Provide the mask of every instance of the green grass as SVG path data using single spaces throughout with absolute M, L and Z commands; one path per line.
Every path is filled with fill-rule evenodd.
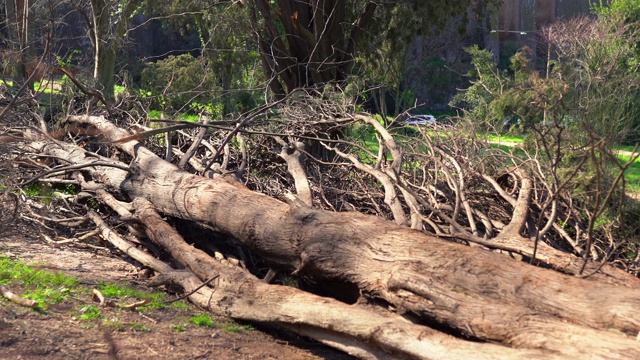
M 625 173 L 625 179 L 627 183 L 629 190 L 634 193 L 640 193 L 640 158 L 638 158 L 630 165 Z M 630 155 L 618 155 L 618 157 L 621 161 L 626 162 L 630 160 Z
M 184 302 L 180 301 L 176 301 L 176 302 L 171 303 L 171 307 L 177 309 L 190 309 L 192 306 Z
M 495 142 L 501 141 L 503 142 L 518 143 L 522 143 L 523 141 L 523 136 L 512 135 L 508 134 L 503 135 L 489 134 L 478 134 L 479 137 L 484 137 L 488 140 L 486 141 Z
M 199 115 L 195 114 L 180 114 L 175 117 L 172 117 L 172 119 L 184 121 L 195 122 L 201 121 Z M 157 120 L 162 119 L 162 116 L 163 112 L 159 110 L 149 110 L 148 115 L 149 119 Z
M 632 152 L 634 150 L 635 146 L 629 145 L 627 146 L 620 146 L 616 147 L 618 150 Z M 637 147 L 639 148 L 635 151 L 640 151 L 640 147 Z
M 34 83 L 34 90 L 37 91 L 48 94 L 59 94 L 60 92 L 58 89 L 52 88 L 52 84 L 51 82 L 47 80 L 42 80 L 44 81 Z
M 46 184 L 32 183 L 22 187 L 21 189 L 25 196 L 29 198 L 36 199 L 44 204 L 49 205 L 53 202 L 54 198 L 65 198 L 69 196 L 76 195 L 78 192 L 78 188 L 72 184 L 66 184 L 62 186 L 51 186 Z
M 223 331 L 230 333 L 235 333 L 244 331 L 249 330 L 254 330 L 253 326 L 249 325 L 242 325 L 235 323 L 226 323 L 223 327 Z
M 103 316 L 102 315 L 99 309 L 94 305 L 86 305 L 88 306 L 84 306 L 77 309 L 80 314 L 78 317 L 80 320 L 91 321 L 99 319 Z
M 0 285 L 4 285 L 21 288 L 25 298 L 38 301 L 39 307 L 44 310 L 48 305 L 60 303 L 77 293 L 89 293 L 90 289 L 81 287 L 77 278 L 57 272 L 43 270 L 27 265 L 22 262 L 0 257 Z M 163 309 L 168 306 L 165 302 L 167 294 L 160 292 L 147 292 L 116 284 L 102 283 L 97 288 L 105 297 L 114 298 L 123 303 L 133 302 L 142 299 L 152 299 L 152 302 L 144 306 L 137 308 L 138 310 L 155 309 Z M 172 303 L 172 307 L 178 309 L 185 309 L 191 306 L 181 301 Z M 92 311 L 89 309 L 82 312 Z
M 40 270 L 17 261 L 5 258 L 0 258 L 0 284 L 14 286 L 22 288 L 24 293 L 23 298 L 37 300 L 39 309 L 46 309 L 48 305 L 60 303 L 72 295 L 74 291 L 78 291 L 79 280 L 77 278 L 68 276 L 60 273 Z
M 136 322 L 132 322 L 129 326 L 130 331 L 135 332 L 149 332 L 152 330 L 149 327 L 141 323 Z
M 176 332 L 183 332 L 187 330 L 187 326 L 183 324 L 179 324 L 175 325 L 171 325 L 171 328 Z
M 162 309 L 168 306 L 165 304 L 166 294 L 161 292 L 148 292 L 137 290 L 133 288 L 122 286 L 117 284 L 101 283 L 97 288 L 105 297 L 116 298 L 121 302 L 125 301 L 128 299 L 152 299 L 152 302 L 139 308 L 140 310 L 151 309 Z
M 634 161 L 630 166 L 625 173 L 625 178 L 627 182 L 629 190 L 633 193 L 640 193 L 640 158 Z M 509 135 L 503 135 L 501 136 L 493 134 L 481 134 L 489 141 L 495 142 L 499 141 L 513 143 L 523 143 L 523 136 Z M 630 152 L 634 150 L 634 146 L 616 146 L 616 150 L 626 151 Z M 492 144 L 492 147 L 501 149 L 508 152 L 513 148 L 504 145 Z M 630 155 L 620 155 L 617 157 L 623 162 L 630 160 Z M 522 150 L 515 150 L 517 156 L 519 152 L 523 154 Z
M 202 314 L 194 315 L 189 318 L 188 322 L 196 326 L 201 327 L 216 328 L 220 327 L 226 332 L 231 333 L 235 333 L 255 329 L 250 325 L 242 325 L 231 321 L 225 322 L 222 326 L 217 322 L 212 320 L 209 314 L 203 313 Z M 182 331 L 186 330 L 186 325 L 182 324 L 183 325 L 176 325 L 172 326 L 175 332 Z
M 511 153 L 515 156 L 519 158 L 524 158 L 526 154 L 524 150 L 522 148 L 505 145 L 495 144 L 497 143 L 493 143 L 489 145 L 495 149 L 499 149 L 507 153 Z
M 22 192 L 23 190 L 25 196 L 29 198 L 36 199 L 46 204 L 46 205 L 50 205 L 52 201 L 52 192 L 50 187 L 43 185 L 39 183 L 32 183 L 22 187 Z
M 189 318 L 189 322 L 190 322 L 199 327 L 217 327 L 218 323 L 212 320 L 210 316 L 205 313 L 197 315 L 194 315 Z

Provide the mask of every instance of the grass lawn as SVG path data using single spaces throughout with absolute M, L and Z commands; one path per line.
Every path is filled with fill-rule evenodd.
M 200 121 L 200 116 L 197 114 L 180 114 L 174 117 L 169 117 L 170 119 L 175 120 L 187 121 L 192 122 L 196 122 Z M 162 113 L 164 113 L 160 110 L 149 110 L 148 115 L 149 119 L 157 120 L 162 119 Z M 166 115 L 165 118 L 167 118 Z
M 523 136 L 512 135 L 508 134 L 503 135 L 487 134 L 478 134 L 479 137 L 484 137 L 490 142 L 499 142 L 518 143 L 522 143 L 523 141 Z
M 625 173 L 625 177 L 629 189 L 634 193 L 640 193 L 640 158 L 638 158 L 630 166 Z M 507 135 L 500 136 L 493 134 L 480 135 L 486 137 L 488 141 L 493 142 L 516 143 L 523 143 L 523 136 Z M 630 152 L 634 150 L 634 146 L 616 146 L 617 150 Z M 630 160 L 630 155 L 618 154 L 618 158 L 623 162 Z M 495 145 L 493 146 L 508 151 L 508 146 L 502 145 Z
M 486 138 L 488 141 L 493 142 L 492 147 L 501 149 L 506 152 L 513 152 L 517 156 L 525 153 L 522 149 L 504 144 L 513 143 L 519 144 L 523 142 L 523 136 L 513 135 L 478 134 L 478 136 Z M 638 158 L 630 166 L 625 173 L 625 177 L 629 190 L 634 193 L 640 193 L 640 158 Z M 365 143 L 364 145 L 367 149 L 375 154 L 378 149 L 378 145 L 377 141 L 373 135 L 365 130 L 367 128 L 363 128 L 358 134 L 362 141 L 363 139 Z M 618 158 L 624 163 L 630 159 L 629 155 L 618 154 Z M 621 146 L 617 148 L 622 151 L 633 151 L 634 147 L 632 146 Z M 361 154 L 360 158 L 364 161 L 373 161 L 376 159 L 369 159 L 369 156 L 363 156 L 366 154 Z M 495 144 L 495 142 L 499 142 L 503 144 Z
M 640 193 L 640 158 L 637 158 L 629 167 L 625 173 L 625 178 L 627 182 L 629 189 L 634 193 Z M 630 159 L 630 155 L 618 155 L 619 159 L 625 162 Z

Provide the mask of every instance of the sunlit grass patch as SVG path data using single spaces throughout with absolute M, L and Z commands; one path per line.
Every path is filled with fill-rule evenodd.
M 85 305 L 87 306 L 80 307 L 77 309 L 79 313 L 78 319 L 87 321 L 91 321 L 99 319 L 103 316 L 102 315 L 99 309 L 94 305 Z
M 26 265 L 21 262 L 5 258 L 0 258 L 0 285 L 15 286 L 22 288 L 24 294 L 23 297 L 27 299 L 36 300 L 40 308 L 45 308 L 51 304 L 61 303 L 71 295 L 73 291 L 77 289 L 79 282 L 77 278 L 69 276 L 56 272 L 40 270 L 35 267 Z
M 54 82 L 46 80 L 43 81 L 34 83 L 34 91 L 39 92 L 41 92 L 47 94 L 60 94 L 59 85 L 56 85 L 55 80 Z
M 125 302 L 130 300 L 132 301 L 140 299 L 152 299 L 152 302 L 139 308 L 140 309 L 162 309 L 168 306 L 165 304 L 166 294 L 159 292 L 148 292 L 137 290 L 136 289 L 115 284 L 102 283 L 97 288 L 105 297 L 118 299 L 119 302 Z
M 503 135 L 493 134 L 479 134 L 479 137 L 483 137 L 487 139 L 487 141 L 492 142 L 518 143 L 522 143 L 524 138 L 523 136 L 507 134 Z
M 218 323 L 212 320 L 209 314 L 203 313 L 204 314 L 194 315 L 189 318 L 189 322 L 190 322 L 199 327 L 218 327 Z
M 178 114 L 177 116 L 173 117 L 167 116 L 163 116 L 163 112 L 160 110 L 150 110 L 148 113 L 148 118 L 154 120 L 158 120 L 163 119 L 163 117 L 167 119 L 178 120 L 183 121 L 196 122 L 200 121 L 200 116 L 196 114 Z
M 117 95 L 121 94 L 125 92 L 125 87 L 120 85 L 114 85 L 114 93 Z
M 132 322 L 129 326 L 130 331 L 135 332 L 150 332 L 151 330 L 151 328 L 150 328 L 144 324 L 137 322 Z
M 230 322 L 223 325 L 223 330 L 226 332 L 231 333 L 235 333 L 244 331 L 249 330 L 254 330 L 253 326 L 249 325 L 243 325 L 231 322 Z
M 634 193 L 640 193 L 640 158 L 638 158 L 629 166 L 625 172 L 625 179 L 627 183 L 629 190 Z M 630 160 L 631 156 L 629 155 L 625 155 L 619 154 L 618 157 L 621 161 L 626 162 Z

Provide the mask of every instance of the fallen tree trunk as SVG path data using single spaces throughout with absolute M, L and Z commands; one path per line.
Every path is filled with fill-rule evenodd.
M 119 146 L 134 157 L 130 173 L 115 169 L 101 168 L 94 172 L 106 183 L 125 192 L 132 198 L 142 197 L 151 201 L 161 212 L 205 224 L 233 238 L 262 256 L 273 266 L 316 278 L 353 282 L 368 295 L 381 298 L 401 309 L 407 309 L 429 321 L 436 321 L 469 337 L 499 342 L 522 348 L 543 348 L 563 353 L 568 348 L 574 348 L 579 354 L 600 355 L 615 358 L 640 358 L 640 344 L 624 334 L 608 331 L 612 328 L 635 337 L 640 327 L 640 316 L 637 312 L 640 296 L 636 290 L 568 276 L 508 259 L 499 255 L 447 242 L 417 231 L 401 227 L 381 219 L 356 213 L 335 213 L 312 209 L 294 199 L 287 203 L 250 191 L 232 180 L 204 178 L 180 171 L 174 166 L 160 159 L 137 142 L 132 141 Z M 48 153 L 65 158 L 75 163 L 84 163 L 96 160 L 71 146 L 50 144 L 44 148 Z M 127 133 L 98 117 L 76 118 L 95 125 L 111 142 L 126 137 Z M 632 283 L 638 280 L 630 277 L 628 281 Z
M 215 312 L 237 319 L 274 323 L 342 350 L 352 355 L 364 358 L 405 358 L 458 359 L 469 354 L 475 359 L 552 358 L 563 358 L 558 354 L 543 350 L 512 349 L 497 345 L 469 342 L 411 323 L 399 316 L 391 313 L 375 312 L 373 308 L 356 305 L 348 305 L 332 299 L 324 298 L 290 287 L 266 284 L 238 268 L 224 266 L 204 252 L 186 243 L 177 232 L 156 213 L 151 203 L 141 198 L 133 200 L 135 216 L 145 227 L 150 239 L 167 250 L 177 260 L 192 271 L 168 271 L 163 263 L 155 259 L 150 259 L 146 253 L 133 253 L 126 244 L 119 247 L 146 265 L 163 272 L 162 279 L 182 285 L 187 293 L 202 286 L 202 279 L 215 279 L 210 286 L 197 291 L 191 297 L 192 301 Z

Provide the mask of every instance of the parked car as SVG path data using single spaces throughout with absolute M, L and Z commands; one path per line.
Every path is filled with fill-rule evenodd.
M 511 126 L 520 124 L 521 120 L 521 119 L 515 116 L 510 116 L 507 116 L 504 121 L 503 124 L 504 127 L 509 127 Z
M 427 114 L 423 114 L 419 115 L 411 115 L 405 122 L 406 124 L 413 125 L 432 125 L 436 123 L 436 119 L 435 116 Z

